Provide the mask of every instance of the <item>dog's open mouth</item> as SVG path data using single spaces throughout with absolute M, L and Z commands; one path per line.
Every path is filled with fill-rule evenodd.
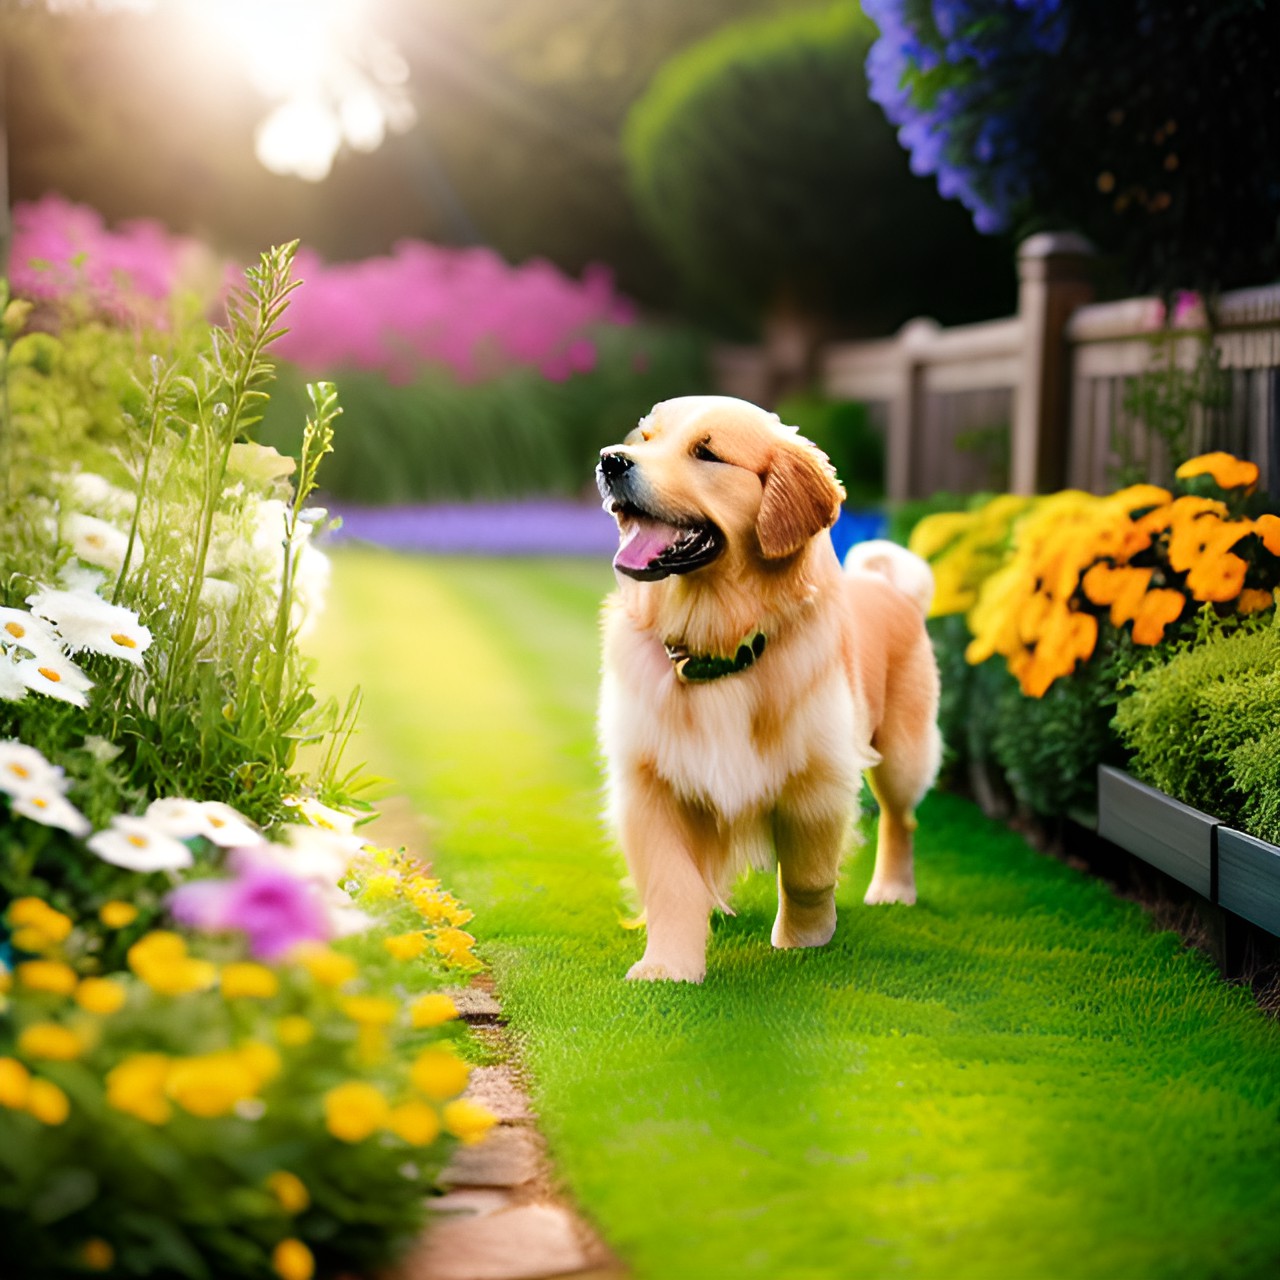
M 707 565 L 719 556 L 724 546 L 723 534 L 710 522 L 691 525 L 677 525 L 665 522 L 630 504 L 615 502 L 610 507 L 619 524 L 621 543 L 612 563 L 617 570 L 640 581 L 656 580 L 670 575 L 687 573 Z

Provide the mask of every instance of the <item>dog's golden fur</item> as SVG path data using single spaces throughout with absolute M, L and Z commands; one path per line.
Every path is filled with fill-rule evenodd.
M 938 769 L 937 670 L 922 620 L 932 585 L 927 566 L 896 547 L 874 543 L 842 571 L 825 531 L 837 514 L 842 492 L 824 455 L 772 415 L 742 401 L 719 397 L 689 397 L 661 403 L 619 447 L 604 451 L 601 482 L 622 531 L 617 592 L 606 601 L 600 731 L 609 770 L 611 814 L 647 913 L 647 949 L 628 977 L 700 981 L 704 975 L 709 914 L 744 866 L 778 864 L 779 907 L 771 938 L 777 947 L 823 945 L 835 931 L 834 891 L 839 861 L 851 837 L 863 769 L 881 806 L 876 863 L 867 903 L 914 902 L 913 811 Z M 733 655 L 744 638 L 759 631 L 768 645 L 753 666 L 705 683 L 682 683 L 664 645 L 707 656 Z M 647 571 L 647 551 L 624 551 L 628 544 L 658 547 L 685 528 L 718 531 L 719 555 L 697 568 Z M 605 467 L 626 477 L 611 489 Z

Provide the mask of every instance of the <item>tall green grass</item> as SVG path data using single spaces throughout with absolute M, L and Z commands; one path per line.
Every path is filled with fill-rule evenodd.
M 716 920 L 705 986 L 631 985 L 621 979 L 643 940 L 620 923 L 630 913 L 620 859 L 599 825 L 599 778 L 593 745 L 597 601 L 609 587 L 608 567 L 586 563 L 403 559 L 351 550 L 339 556 L 321 679 L 364 682 L 370 763 L 395 777 L 434 820 L 436 865 L 472 906 L 562 1179 L 642 1280 L 762 1277 L 815 1280 L 914 1275 L 931 1280 L 1274 1277 L 1280 1261 L 1280 1029 L 1194 953 L 1100 884 L 1040 855 L 964 801 L 940 794 L 924 804 L 919 839 L 919 906 L 862 907 L 871 856 L 855 855 L 839 893 L 840 927 L 828 948 L 777 954 L 767 942 L 775 899 L 769 877 L 746 880 L 736 898 L 738 915 Z

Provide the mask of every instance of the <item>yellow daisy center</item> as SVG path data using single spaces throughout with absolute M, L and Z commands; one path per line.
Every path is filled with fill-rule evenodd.
M 10 621 L 5 624 L 5 631 L 15 638 L 21 638 L 25 636 L 26 630 L 21 624 L 15 621 Z
M 45 667 L 38 667 L 38 673 L 53 683 L 61 682 L 62 676 L 53 669 Z
M 134 639 L 122 633 L 113 633 L 111 636 L 112 641 L 118 645 L 130 649 L 137 649 L 137 643 Z

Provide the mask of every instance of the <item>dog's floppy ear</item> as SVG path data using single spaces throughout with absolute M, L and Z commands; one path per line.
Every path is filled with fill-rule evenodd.
M 762 552 L 766 559 L 779 559 L 795 553 L 811 538 L 834 523 L 845 495 L 826 456 L 814 446 L 798 438 L 778 444 L 764 479 L 764 490 L 756 528 Z

